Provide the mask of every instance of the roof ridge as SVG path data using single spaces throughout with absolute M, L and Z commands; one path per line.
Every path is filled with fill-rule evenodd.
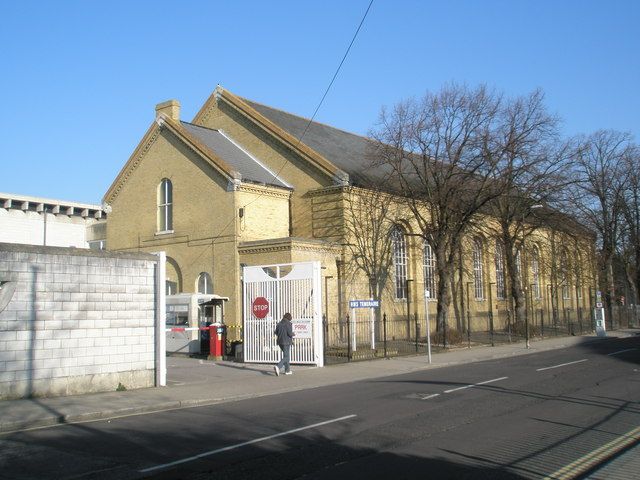
M 361 138 L 365 140 L 372 140 L 371 138 L 364 135 L 359 134 L 351 132 L 347 130 L 330 125 L 326 123 L 316 121 L 304 116 L 295 114 L 279 108 L 273 107 L 269 105 L 259 102 L 243 97 L 238 96 L 240 99 L 246 102 L 268 108 L 291 116 L 304 120 L 313 124 L 319 125 L 339 131 L 346 134 Z

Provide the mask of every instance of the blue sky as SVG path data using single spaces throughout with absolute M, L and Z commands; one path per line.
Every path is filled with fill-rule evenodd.
M 2 97 L 0 120 L 0 191 L 70 201 L 98 203 L 152 121 L 156 103 L 175 98 L 182 103 L 181 119 L 190 121 L 218 83 L 241 96 L 306 117 L 312 116 L 370 0 L 330 1 L 117 1 L 104 2 L 59 0 L 54 2 L 24 0 L 0 2 L 0 89 Z M 375 124 L 381 107 L 440 87 L 447 82 L 485 83 L 509 94 L 525 94 L 538 87 L 545 90 L 548 108 L 562 118 L 564 134 L 571 135 L 607 128 L 631 132 L 640 142 L 640 1 L 533 1 L 462 0 L 440 1 L 376 0 L 345 63 L 316 120 L 363 135 Z

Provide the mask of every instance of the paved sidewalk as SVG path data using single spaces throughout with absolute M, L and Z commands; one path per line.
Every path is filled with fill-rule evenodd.
M 294 375 L 275 377 L 272 365 L 235 363 L 231 361 L 214 362 L 182 357 L 171 357 L 167 359 L 168 370 L 167 387 L 141 389 L 128 391 L 99 393 L 74 396 L 0 401 L 0 433 L 60 424 L 71 423 L 195 406 L 208 405 L 368 379 L 396 375 L 414 371 L 528 354 L 591 342 L 607 341 L 594 336 L 558 337 L 532 342 L 528 351 L 523 342 L 492 347 L 482 346 L 454 349 L 450 351 L 432 355 L 432 365 L 428 365 L 426 355 L 356 362 L 329 366 L 323 368 L 294 366 Z M 608 334 L 608 338 L 635 335 L 637 331 L 617 331 Z

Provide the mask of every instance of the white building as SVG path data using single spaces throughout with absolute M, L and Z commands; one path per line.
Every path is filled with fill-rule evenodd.
M 0 242 L 52 246 L 99 249 L 105 249 L 106 229 L 106 213 L 100 205 L 61 201 L 37 197 L 0 193 Z

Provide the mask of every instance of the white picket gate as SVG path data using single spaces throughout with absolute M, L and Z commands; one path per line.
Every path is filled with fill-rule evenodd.
M 321 268 L 319 262 L 301 262 L 299 263 L 243 267 L 244 295 L 243 329 L 245 362 L 260 363 L 277 363 L 280 359 L 280 350 L 276 343 L 274 332 L 276 325 L 287 311 L 291 314 L 295 337 L 291 352 L 291 364 L 312 364 L 323 367 L 323 337 L 321 304 Z

